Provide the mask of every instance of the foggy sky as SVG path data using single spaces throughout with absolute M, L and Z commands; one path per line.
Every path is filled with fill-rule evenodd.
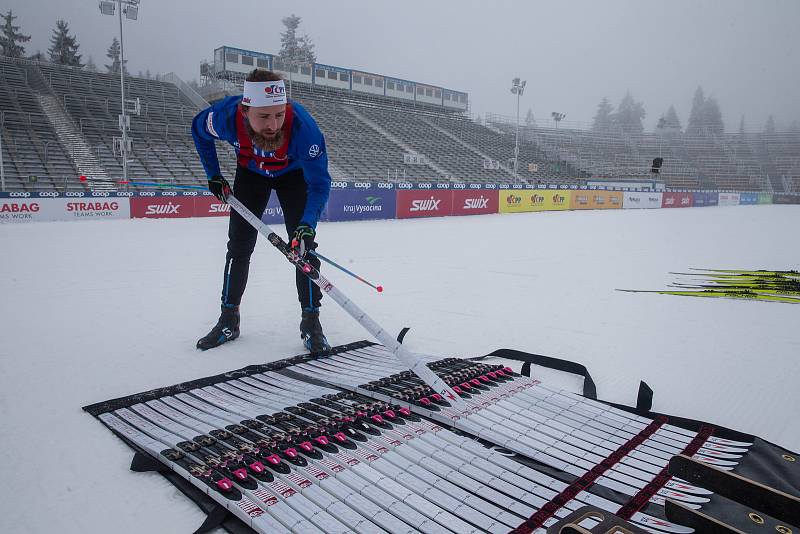
M 551 111 L 567 113 L 566 122 L 590 123 L 600 99 L 606 95 L 615 107 L 628 89 L 646 108 L 645 128 L 650 130 L 669 105 L 673 103 L 685 128 L 693 94 L 698 85 L 719 101 L 727 131 L 738 131 L 740 116 L 745 115 L 747 130 L 761 131 L 769 114 L 774 114 L 779 130 L 800 119 L 800 2 L 793 0 L 550 1 L 426 0 L 383 1 L 369 0 L 331 2 L 319 0 L 270 1 L 142 0 L 137 22 L 123 20 L 129 71 L 175 72 L 187 81 L 199 77 L 199 61 L 212 58 L 214 48 L 225 45 L 277 54 L 280 48 L 281 18 L 293 12 L 303 18 L 301 29 L 314 39 L 318 62 L 384 74 L 469 92 L 473 113 L 491 112 L 512 116 L 516 111 L 516 99 L 510 92 L 511 79 L 517 75 L 529 82 L 521 101 L 521 116 L 531 108 L 539 124 L 551 124 Z M 0 0 L 0 11 L 13 10 L 24 32 L 32 35 L 25 52 L 46 51 L 56 19 L 64 18 L 78 39 L 85 61 L 90 55 L 102 70 L 107 48 L 119 31 L 118 19 L 100 15 L 97 0 Z

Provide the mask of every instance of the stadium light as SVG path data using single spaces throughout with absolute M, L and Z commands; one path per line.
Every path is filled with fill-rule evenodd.
M 5 178 L 3 158 L 2 151 L 2 133 L 0 130 L 0 191 L 5 192 L 6 188 L 5 187 Z
M 558 125 L 560 121 L 564 119 L 567 115 L 565 113 L 555 112 L 551 112 L 551 115 L 554 121 L 555 121 L 556 129 L 558 129 Z
M 117 3 L 119 8 L 118 13 L 119 18 L 120 40 L 120 72 L 121 94 L 121 113 L 119 117 L 120 128 L 122 135 L 121 149 L 123 173 L 123 182 L 128 183 L 128 155 L 130 144 L 127 134 L 130 122 L 126 115 L 125 102 L 125 93 L 124 78 L 125 68 L 122 15 L 125 14 L 126 18 L 130 20 L 138 20 L 138 5 L 140 0 L 116 0 L 114 1 L 102 0 L 99 5 L 100 12 L 104 15 L 114 15 Z
M 515 183 L 518 182 L 518 171 L 519 139 L 519 121 L 520 99 L 524 91 L 527 82 L 517 77 L 512 80 L 512 84 L 511 93 L 517 96 L 516 130 L 515 139 L 514 164 L 514 173 Z

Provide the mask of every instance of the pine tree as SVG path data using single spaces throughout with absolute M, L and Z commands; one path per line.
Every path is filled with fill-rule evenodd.
M 613 107 L 609 102 L 607 98 L 605 96 L 598 105 L 598 110 L 593 120 L 592 131 L 607 131 L 612 127 Z
M 629 134 L 634 133 L 639 133 L 643 132 L 642 120 L 646 114 L 642 102 L 636 102 L 628 91 L 621 101 L 614 116 L 614 123 L 620 127 L 624 132 Z
M 309 36 L 305 35 L 298 37 L 297 31 L 302 19 L 298 16 L 293 14 L 288 17 L 283 18 L 282 22 L 287 30 L 281 34 L 281 48 L 279 52 L 279 56 L 282 62 L 294 65 L 301 63 L 313 63 L 317 60 L 314 51 L 314 45 Z
M 69 35 L 69 27 L 66 21 L 59 19 L 57 22 L 50 40 L 52 44 L 48 50 L 51 62 L 62 65 L 74 66 L 79 68 L 83 66 L 81 60 L 82 56 L 78 52 L 79 45 L 76 40 L 76 37 Z
M 706 97 L 704 114 L 705 116 L 705 129 L 709 134 L 718 135 L 722 135 L 724 132 L 724 126 L 720 109 L 717 100 L 712 96 Z
M 739 136 L 744 136 L 745 132 L 745 117 L 743 114 L 740 119 L 739 132 Z
M 88 60 L 85 66 L 85 69 L 90 72 L 97 72 L 97 67 L 92 57 L 93 56 L 89 56 Z
M 699 134 L 704 126 L 705 120 L 705 99 L 702 87 L 698 86 L 693 98 L 692 107 L 690 113 L 686 130 L 686 133 L 695 135 Z
M 536 126 L 536 122 L 532 110 L 529 108 L 526 115 L 525 120 L 525 125 L 529 127 L 534 127 Z
M 105 65 L 108 73 L 115 74 L 119 74 L 120 70 L 120 64 L 121 50 L 120 43 L 116 37 L 114 37 L 106 55 L 111 61 L 111 65 Z M 128 60 L 124 60 L 125 65 L 124 68 L 124 74 L 128 76 L 127 64 Z
M 9 9 L 7 13 L 0 16 L 3 20 L 2 28 L 0 28 L 0 55 L 15 58 L 20 58 L 24 56 L 25 48 L 20 43 L 28 42 L 31 38 L 19 32 L 21 26 L 16 26 L 12 23 L 17 17 L 13 15 L 12 10 Z
M 665 128 L 675 132 L 681 132 L 682 126 L 680 120 L 674 107 L 674 105 L 670 105 L 664 117 L 665 120 L 664 125 Z
M 765 125 L 764 133 L 768 134 L 775 134 L 776 132 L 776 128 L 774 119 L 772 115 L 769 115 L 769 116 Z

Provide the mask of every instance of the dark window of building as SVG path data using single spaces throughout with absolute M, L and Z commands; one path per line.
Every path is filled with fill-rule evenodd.
M 226 61 L 232 63 L 238 63 L 239 61 L 238 56 L 239 58 L 238 54 L 232 53 L 226 53 Z
M 311 68 L 307 66 L 302 66 L 300 70 L 301 74 L 306 75 L 310 75 L 311 73 Z
M 373 81 L 372 78 L 369 78 L 365 77 L 364 80 L 364 84 L 368 86 L 372 86 L 373 85 Z
M 267 69 L 268 67 L 268 60 L 266 59 L 257 59 L 256 62 L 257 67 Z
M 338 77 L 336 72 L 334 71 L 328 71 L 327 76 L 328 79 L 336 80 L 337 78 Z
M 247 65 L 252 66 L 254 62 L 254 58 L 250 56 L 245 56 L 244 54 L 241 58 L 241 62 L 243 65 Z
M 339 80 L 345 82 L 349 82 L 349 73 L 347 73 L 341 72 L 343 73 L 339 73 Z
M 326 74 L 326 71 L 322 69 L 316 69 L 316 77 L 320 78 L 324 78 Z
M 357 84 L 361 84 L 362 82 L 362 77 L 359 75 L 353 75 L 353 83 Z

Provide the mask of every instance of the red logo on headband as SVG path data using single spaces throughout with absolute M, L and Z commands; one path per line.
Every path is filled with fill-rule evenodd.
M 285 88 L 279 85 L 267 85 L 264 89 L 265 93 L 271 95 L 281 95 L 285 93 Z
M 251 102 L 250 98 L 245 96 L 244 98 L 243 96 L 242 102 L 245 103 L 249 104 Z

